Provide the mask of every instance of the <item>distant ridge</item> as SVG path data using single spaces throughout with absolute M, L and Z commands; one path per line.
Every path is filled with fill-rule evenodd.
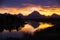
M 51 16 L 49 17 L 53 18 L 60 18 L 60 15 L 54 14 Z

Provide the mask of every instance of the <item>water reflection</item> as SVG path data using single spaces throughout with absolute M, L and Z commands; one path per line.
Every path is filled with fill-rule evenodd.
M 31 25 L 35 28 L 39 26 L 40 24 L 40 22 L 29 20 L 31 21 L 27 21 L 27 23 Z
M 33 33 L 37 30 L 43 29 L 54 26 L 52 23 L 42 22 L 28 22 L 28 24 L 25 24 L 24 27 L 20 27 L 19 30 L 20 31 L 21 30 L 28 33 Z M 16 31 L 18 30 L 14 29 L 10 32 L 18 32 Z M 9 31 L 4 29 L 3 33 L 4 32 L 9 32 Z M 36 25 L 38 26 L 33 26 Z
M 10 32 L 8 30 L 4 29 L 3 32 Z
M 54 26 L 53 24 L 49 23 L 40 22 L 40 24 L 37 28 L 37 30 L 43 29 Z
M 37 30 L 43 29 L 54 26 L 53 24 L 44 22 L 40 22 L 38 27 L 34 28 L 32 25 L 28 24 L 27 24 L 22 28 L 20 29 L 23 31 L 27 32 L 32 33 Z
M 33 33 L 35 31 L 34 27 L 29 24 L 27 24 L 22 28 L 20 29 L 23 31 L 29 33 Z

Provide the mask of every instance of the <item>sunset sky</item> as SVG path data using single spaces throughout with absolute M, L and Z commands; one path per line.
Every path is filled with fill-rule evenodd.
M 0 13 L 4 14 L 4 13 L 17 14 L 21 13 L 22 14 L 25 16 L 26 16 L 33 12 L 34 11 L 38 11 L 41 15 L 50 16 L 54 14 L 56 14 L 60 15 L 60 0 L 0 0 Z M 31 26 L 32 25 L 26 24 L 28 25 L 24 25 L 26 26 L 20 30 L 22 30 L 28 32 L 29 31 L 30 32 L 34 32 L 35 30 L 36 29 Z M 53 25 L 48 24 L 44 23 L 46 24 L 42 23 L 41 24 L 39 27 L 35 28 L 38 29 L 43 29 L 48 27 Z
M 2 13 L 2 14 L 6 12 L 7 13 L 13 14 L 17 14 L 21 13 L 26 16 L 27 14 L 28 16 L 31 12 L 36 11 L 37 11 L 41 14 L 46 16 L 50 16 L 55 13 L 56 14 L 60 15 L 60 0 L 0 0 L 0 13 Z

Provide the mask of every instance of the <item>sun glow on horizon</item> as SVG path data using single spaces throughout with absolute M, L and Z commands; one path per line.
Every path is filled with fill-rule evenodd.
M 4 8 L 0 8 L 0 13 L 4 14 L 2 13 L 4 13 L 17 14 L 21 13 L 22 14 L 25 16 L 26 16 L 33 12 L 34 11 L 38 11 L 41 15 L 50 16 L 54 14 L 54 13 L 60 15 L 60 8 L 56 7 L 55 8 L 47 7 L 44 8 L 40 6 L 27 6 L 29 7 L 19 8 L 10 8 L 6 7 Z

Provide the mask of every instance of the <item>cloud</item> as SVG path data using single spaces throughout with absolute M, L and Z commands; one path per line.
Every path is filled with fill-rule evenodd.
M 31 4 L 36 5 L 49 6 L 58 6 L 56 5 L 60 6 L 60 0 L 0 0 L 0 6 L 5 7 L 23 7 L 27 6 Z M 23 5 L 24 4 L 26 5 Z

